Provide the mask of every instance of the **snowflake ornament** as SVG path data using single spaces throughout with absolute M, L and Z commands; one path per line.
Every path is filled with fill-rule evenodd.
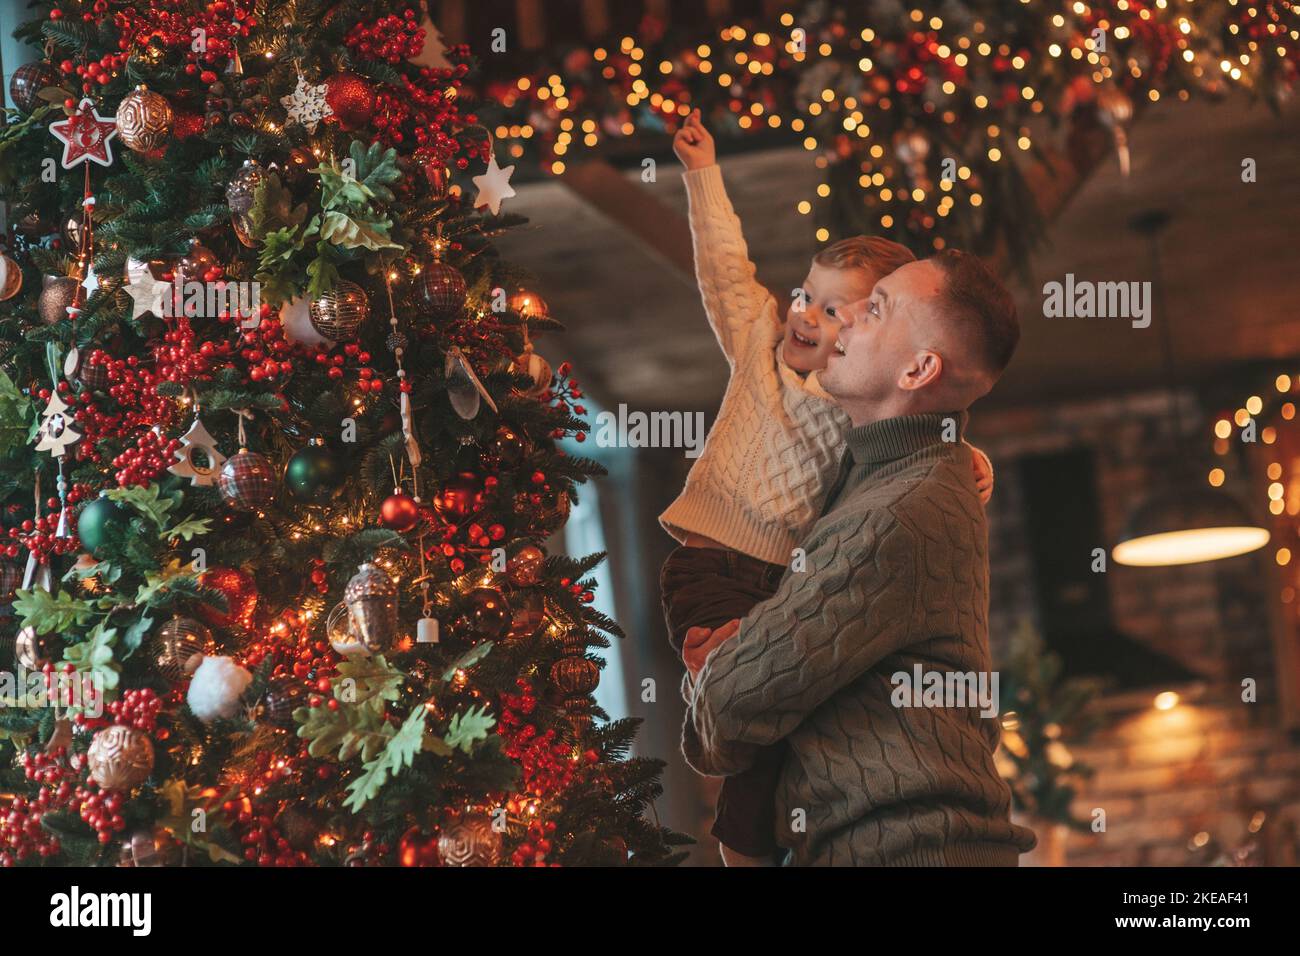
M 280 99 L 281 104 L 287 111 L 287 123 L 296 123 L 305 127 L 309 134 L 314 134 L 320 121 L 333 114 L 333 110 L 326 101 L 327 84 L 311 85 L 302 74 L 298 74 L 296 89 L 290 94 Z

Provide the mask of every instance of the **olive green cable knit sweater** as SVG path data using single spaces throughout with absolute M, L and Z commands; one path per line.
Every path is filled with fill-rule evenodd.
M 749 767 L 757 748 L 785 739 L 791 748 L 777 790 L 776 836 L 794 865 L 1017 865 L 1019 854 L 1034 847 L 1034 833 L 1009 821 L 1010 791 L 992 761 L 1001 725 L 973 708 L 894 707 L 890 676 L 919 664 L 926 671 L 988 672 L 990 665 L 987 628 L 988 581 L 986 520 L 973 483 L 970 447 L 960 442 L 966 414 L 917 414 L 864 425 L 848 432 L 848 450 L 822 516 L 805 539 L 806 571 L 787 571 L 778 592 L 743 618 L 738 635 L 715 649 L 693 681 L 688 673 L 682 688 L 688 704 L 682 747 L 689 763 L 703 774 L 728 775 Z M 944 435 L 945 422 L 957 424 L 958 435 Z

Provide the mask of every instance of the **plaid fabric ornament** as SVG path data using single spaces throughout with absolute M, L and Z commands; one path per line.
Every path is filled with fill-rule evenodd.
M 234 508 L 251 511 L 260 509 L 272 499 L 276 486 L 276 478 L 272 464 L 266 456 L 241 449 L 237 454 L 226 460 L 218 477 L 218 488 L 224 500 Z

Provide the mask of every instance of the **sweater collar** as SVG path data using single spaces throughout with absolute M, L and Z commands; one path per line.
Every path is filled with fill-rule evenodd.
M 968 411 L 917 414 L 892 418 L 870 423 L 850 429 L 846 437 L 848 451 L 857 464 L 879 464 L 904 458 L 924 448 L 937 444 L 962 441 L 969 418 Z M 953 419 L 957 422 L 956 436 L 944 433 Z

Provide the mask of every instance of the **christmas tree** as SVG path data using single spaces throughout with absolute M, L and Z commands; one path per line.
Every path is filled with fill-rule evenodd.
M 646 819 L 662 763 L 628 756 L 636 722 L 609 719 L 591 699 L 615 623 L 592 608 L 589 575 L 602 556 L 573 559 L 542 551 L 596 465 L 557 446 L 584 433 L 582 394 L 563 364 L 554 375 L 529 338 L 561 327 L 490 242 L 520 219 L 500 210 L 513 191 L 467 101 L 468 49 L 425 52 L 427 10 L 399 3 L 322 0 L 105 2 L 41 2 L 18 33 L 36 55 L 14 72 L 0 147 L 0 189 L 10 229 L 0 277 L 0 509 L 4 520 L 0 710 L 0 864 L 566 865 L 671 863 L 681 838 Z

